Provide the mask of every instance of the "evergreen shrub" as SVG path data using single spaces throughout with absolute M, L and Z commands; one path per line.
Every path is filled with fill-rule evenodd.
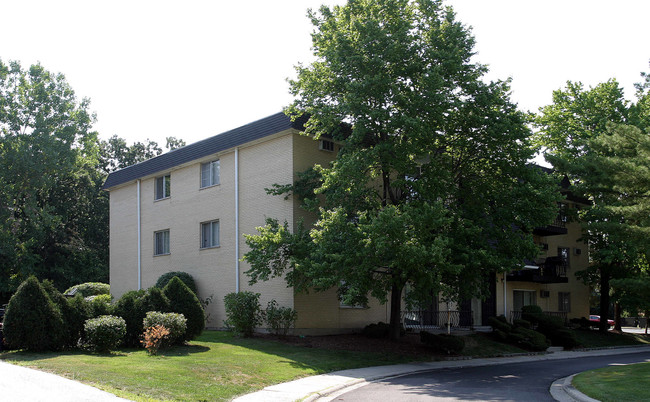
M 129 291 L 123 294 L 114 306 L 114 315 L 118 316 L 124 319 L 126 325 L 125 344 L 130 347 L 136 347 L 140 346 L 140 336 L 143 331 L 142 324 L 147 312 L 144 311 L 142 299 L 143 299 L 147 291 L 141 290 Z
M 185 335 L 185 340 L 191 340 L 200 335 L 205 327 L 205 320 L 204 311 L 198 298 L 194 292 L 183 282 L 178 277 L 174 277 L 168 282 L 163 291 L 170 303 L 172 312 L 183 314 L 187 321 L 187 329 Z
M 386 338 L 389 336 L 389 332 L 390 328 L 389 324 L 382 322 L 372 323 L 363 328 L 362 333 L 363 336 L 376 339 L 382 338 Z
M 126 323 L 123 318 L 109 315 L 105 315 L 87 320 L 84 326 L 85 340 L 89 347 L 99 352 L 107 352 L 115 349 L 123 343 L 126 333 Z
M 46 280 L 41 283 L 43 288 L 61 313 L 63 324 L 61 328 L 62 338 L 58 348 L 73 348 L 78 346 L 79 340 L 83 337 L 84 323 L 86 319 L 90 318 L 88 304 L 84 302 L 80 295 L 74 298 L 67 298 L 56 289 L 52 281 Z
M 196 295 L 198 295 L 197 288 L 194 279 L 189 273 L 178 271 L 166 273 L 160 276 L 157 281 L 155 287 L 160 289 L 164 289 L 169 282 L 173 277 L 177 277 Z
M 92 318 L 98 317 L 102 315 L 111 315 L 113 312 L 112 302 L 112 298 L 110 294 L 102 294 L 98 295 L 90 296 L 83 298 L 88 304 L 89 310 Z
M 224 321 L 224 325 L 231 330 L 238 336 L 248 337 L 252 336 L 255 327 L 259 326 L 262 320 L 262 315 L 260 311 L 260 305 L 259 300 L 260 294 L 246 291 L 235 293 L 229 293 L 224 297 L 224 301 L 227 319 Z
M 5 340 L 10 348 L 17 349 L 25 349 L 35 351 L 59 350 L 64 342 L 65 336 L 63 330 L 64 322 L 60 311 L 36 278 L 31 276 L 21 284 L 10 300 L 3 321 L 3 331 Z
M 534 330 L 528 329 L 521 327 L 516 327 L 508 335 L 508 341 L 524 349 L 532 351 L 545 351 L 550 346 L 545 336 L 541 333 Z

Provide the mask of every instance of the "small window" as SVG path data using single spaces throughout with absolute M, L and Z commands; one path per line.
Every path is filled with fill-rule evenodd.
M 170 175 L 165 175 L 155 179 L 155 200 L 163 199 L 170 197 L 171 192 L 170 183 Z
M 334 150 L 334 143 L 333 141 L 323 140 L 319 140 L 319 150 L 331 152 L 335 151 Z
M 154 233 L 154 255 L 161 255 L 170 254 L 170 230 L 164 230 L 155 232 Z
M 201 224 L 201 248 L 210 248 L 219 246 L 219 220 L 207 222 Z
M 558 247 L 558 257 L 561 257 L 563 261 L 564 261 L 567 268 L 571 267 L 570 266 L 570 248 L 566 247 Z
M 201 164 L 201 188 L 207 187 L 220 184 L 220 160 L 216 160 L 210 162 Z
M 571 310 L 570 296 L 570 292 L 558 292 L 558 310 L 561 312 L 570 312 Z

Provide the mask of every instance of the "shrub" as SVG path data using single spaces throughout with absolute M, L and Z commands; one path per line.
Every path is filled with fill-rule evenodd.
M 61 313 L 63 324 L 61 328 L 61 333 L 62 337 L 58 346 L 61 348 L 66 347 L 71 348 L 76 347 L 83 335 L 84 325 L 85 320 L 90 318 L 88 304 L 84 302 L 83 298 L 79 296 L 69 299 L 64 296 L 56 289 L 51 281 L 46 280 L 41 283 L 43 288 Z
M 421 330 L 420 335 L 421 342 L 425 344 L 438 353 L 453 354 L 458 354 L 465 348 L 465 340 L 461 337 L 444 334 L 437 335 Z
M 537 325 L 539 318 L 543 316 L 543 312 L 540 306 L 534 305 L 527 305 L 522 307 L 522 319 L 528 321 L 533 325 Z
M 157 355 L 158 351 L 169 336 L 170 335 L 170 331 L 162 325 L 155 325 L 157 326 L 147 327 L 143 335 L 142 345 L 145 347 L 150 355 Z
M 17 349 L 25 349 L 39 351 L 59 349 L 65 337 L 63 331 L 64 322 L 60 311 L 35 277 L 31 276 L 19 286 L 16 292 L 11 298 L 5 313 L 3 324 L 3 331 L 5 339 L 9 347 Z
M 367 337 L 376 339 L 381 338 L 387 338 L 389 334 L 390 327 L 387 323 L 379 322 L 370 324 L 363 328 L 362 335 Z
M 570 320 L 571 324 L 576 325 L 579 329 L 584 330 L 589 330 L 591 327 L 591 323 L 587 318 L 583 317 L 579 318 L 573 318 Z
M 508 333 L 512 330 L 512 326 L 498 317 L 489 317 L 488 320 L 488 325 L 489 325 L 493 328 L 493 332 L 498 330 L 503 332 Z
M 289 307 L 278 307 L 276 300 L 271 300 L 267 305 L 264 315 L 266 321 L 274 334 L 281 336 L 286 336 L 290 328 L 294 326 L 297 319 L 297 312 Z
M 197 288 L 193 277 L 189 274 L 185 272 L 175 271 L 177 272 L 169 272 L 164 274 L 159 277 L 156 283 L 155 287 L 160 289 L 164 289 L 173 277 L 177 277 L 196 295 L 198 295 Z
M 529 321 L 521 319 L 516 319 L 513 321 L 513 325 L 516 327 L 522 327 L 528 329 L 532 328 L 531 327 L 531 323 Z
M 236 334 L 240 336 L 248 337 L 252 336 L 254 328 L 258 326 L 261 322 L 260 304 L 259 301 L 260 294 L 247 291 L 227 294 L 224 298 L 225 309 L 227 318 L 224 322 L 225 326 L 231 330 Z
M 106 352 L 114 349 L 120 346 L 123 342 L 126 332 L 126 323 L 123 318 L 109 315 L 105 315 L 87 320 L 84 327 L 85 339 L 88 345 L 95 350 L 101 352 Z
M 86 297 L 107 294 L 110 294 L 110 288 L 109 284 L 102 283 L 98 282 L 88 282 L 84 283 L 70 287 L 63 293 L 68 294 L 76 289 L 77 294 L 81 294 L 84 298 Z
M 173 277 L 168 283 L 163 290 L 164 294 L 169 300 L 172 312 L 183 314 L 187 321 L 187 329 L 185 335 L 185 340 L 190 340 L 200 335 L 205 327 L 205 320 L 204 311 L 195 293 L 177 277 Z
M 143 305 L 142 300 L 146 293 L 143 289 L 137 291 L 131 291 L 124 293 L 116 303 L 114 307 L 114 314 L 124 319 L 126 326 L 125 342 L 127 346 L 133 347 L 137 347 L 140 345 L 139 338 L 143 331 L 142 324 L 147 312 L 143 310 Z
M 566 349 L 572 349 L 579 345 L 575 332 L 573 330 L 561 328 L 554 331 L 548 337 L 550 340 L 552 345 L 557 346 L 561 346 Z
M 127 327 L 127 332 L 125 342 L 127 346 L 136 347 L 141 346 L 140 339 L 144 329 L 142 325 L 147 312 L 152 311 L 171 312 L 170 302 L 161 290 L 157 288 L 151 288 L 146 290 L 132 291 L 127 292 L 118 300 L 113 308 L 114 315 L 120 316 L 125 320 Z
M 185 317 L 181 314 L 175 313 L 163 313 L 155 311 L 151 311 L 146 313 L 146 317 L 143 321 L 143 327 L 146 333 L 147 329 L 154 327 L 161 326 L 168 330 L 168 334 L 165 339 L 163 346 L 171 345 L 183 341 L 187 326 Z
M 545 336 L 539 332 L 521 327 L 519 327 L 512 330 L 508 335 L 508 341 L 527 350 L 536 351 L 543 351 L 548 348 L 549 344 Z
M 94 318 L 103 315 L 110 315 L 113 313 L 111 304 L 112 298 L 110 294 L 100 294 L 102 295 L 89 296 L 84 299 L 88 304 L 90 314 L 90 318 Z

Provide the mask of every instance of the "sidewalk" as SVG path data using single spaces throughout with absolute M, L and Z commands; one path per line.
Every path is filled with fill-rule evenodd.
M 474 367 L 496 365 L 529 361 L 553 360 L 593 356 L 599 356 L 629 353 L 635 350 L 650 351 L 650 346 L 636 346 L 585 351 L 557 351 L 545 354 L 523 355 L 508 357 L 456 360 L 382 366 L 347 370 L 309 377 L 267 387 L 260 391 L 237 398 L 233 402 L 250 402 L 263 401 L 267 402 L 302 401 L 328 401 L 350 387 L 361 386 L 368 382 L 386 378 L 400 376 L 419 372 L 445 368 Z M 553 395 L 557 400 L 572 401 L 589 399 L 577 399 L 581 394 L 570 386 L 570 379 L 568 384 L 564 381 L 553 385 Z
M 0 360 L 0 400 L 15 402 L 80 402 L 84 401 L 103 402 L 113 402 L 128 401 L 112 394 L 87 385 L 52 374 L 7 363 Z

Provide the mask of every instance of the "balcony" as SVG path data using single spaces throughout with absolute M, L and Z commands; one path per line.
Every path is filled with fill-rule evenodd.
M 559 256 L 555 256 L 553 257 L 548 257 L 537 264 L 539 269 L 528 269 L 511 272 L 511 273 L 507 275 L 507 281 L 512 282 L 510 281 L 528 282 L 549 284 L 552 283 L 568 283 L 567 272 L 567 265 L 566 260 Z
M 533 230 L 533 234 L 544 237 L 548 236 L 563 235 L 568 233 L 566 226 L 566 218 L 563 214 L 559 214 L 556 218 L 552 223 L 544 227 L 538 227 Z

